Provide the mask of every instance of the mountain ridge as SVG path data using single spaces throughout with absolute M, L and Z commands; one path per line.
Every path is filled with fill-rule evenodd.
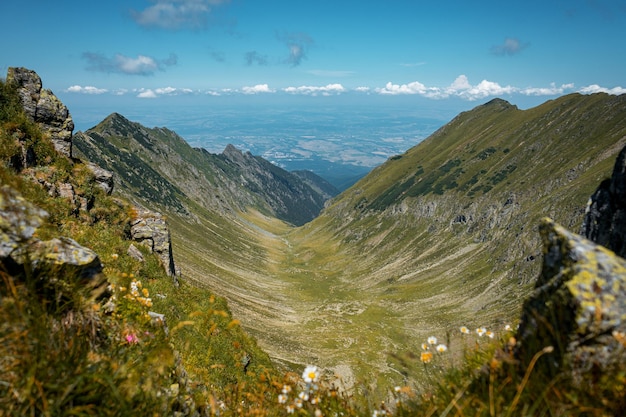
M 119 113 L 112 113 L 99 124 L 85 132 L 77 132 L 74 136 L 75 147 L 79 155 L 91 160 L 116 173 L 121 191 L 129 196 L 169 207 L 182 214 L 190 215 L 189 200 L 194 200 L 208 207 L 213 207 L 224 213 L 237 211 L 252 207 L 292 223 L 301 224 L 311 219 L 318 214 L 330 194 L 318 191 L 295 175 L 281 169 L 258 157 L 243 153 L 230 144 L 221 155 L 212 154 L 202 149 L 191 148 L 180 136 L 166 128 L 147 128 L 127 119 Z M 315 176 L 310 184 L 325 184 L 324 180 Z

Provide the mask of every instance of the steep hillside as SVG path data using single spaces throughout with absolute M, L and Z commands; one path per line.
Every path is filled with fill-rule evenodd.
M 251 207 L 296 225 L 301 225 L 317 216 L 329 194 L 317 188 L 314 189 L 299 177 L 273 165 L 261 158 L 240 151 L 229 145 L 222 154 L 216 155 L 201 149 L 193 149 L 177 134 L 165 128 L 147 128 L 128 120 L 115 112 L 98 125 L 85 132 L 78 132 L 73 139 L 76 154 L 96 163 L 116 174 L 118 190 L 124 195 L 160 205 L 163 209 L 185 215 L 191 214 L 190 205 L 196 204 L 225 213 L 239 211 Z
M 283 279 L 296 281 L 295 274 L 304 278 L 298 285 L 300 317 L 309 316 L 291 330 L 294 335 L 306 334 L 306 340 L 321 340 L 316 352 L 336 365 L 350 362 L 354 369 L 376 369 L 379 376 L 408 371 L 402 361 L 394 361 L 388 353 L 415 351 L 429 334 L 443 334 L 460 326 L 500 328 L 517 317 L 523 296 L 527 296 L 539 270 L 540 244 L 536 229 L 540 218 L 547 215 L 575 231 L 580 229 L 587 200 L 601 180 L 609 176 L 617 154 L 626 143 L 626 96 L 590 95 L 569 95 L 523 112 L 499 98 L 460 115 L 417 146 L 389 160 L 337 198 L 316 220 L 289 233 L 291 274 Z
M 141 154 L 145 169 L 137 161 L 118 168 L 129 194 L 146 200 L 158 195 L 168 213 L 176 258 L 188 278 L 207 285 L 227 298 L 235 315 L 278 365 L 314 363 L 339 376 L 347 387 L 364 380 L 380 388 L 407 381 L 421 381 L 423 369 L 414 358 L 428 335 L 446 335 L 452 352 L 462 350 L 455 331 L 462 325 L 472 328 L 482 326 L 497 331 L 516 318 L 539 270 L 540 244 L 536 228 L 540 218 L 547 215 L 573 230 L 579 230 L 587 200 L 600 182 L 609 175 L 617 153 L 626 143 L 626 96 L 570 95 L 524 111 L 502 100 L 494 100 L 462 114 L 405 154 L 393 157 L 329 203 L 319 217 L 297 229 L 275 218 L 281 209 L 289 206 L 256 199 L 260 192 L 266 191 L 273 167 L 255 176 L 263 162 L 229 146 L 221 156 L 187 148 L 166 129 L 148 129 L 124 122 L 125 129 L 139 130 L 109 132 L 106 122 L 81 136 L 80 141 L 106 142 L 114 148 L 97 162 L 105 167 L 119 155 L 130 158 Z M 201 158 L 207 158 L 222 170 L 208 170 Z M 185 148 L 173 153 L 161 143 Z M 146 185 L 133 185 L 139 175 Z M 243 206 L 259 208 L 237 212 Z M 80 150 L 91 159 L 89 148 Z M 152 181 L 150 167 L 158 174 Z

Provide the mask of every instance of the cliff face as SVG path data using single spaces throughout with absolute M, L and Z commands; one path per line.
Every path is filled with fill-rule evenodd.
M 612 250 L 621 257 L 626 257 L 626 147 L 620 153 L 616 161 L 611 178 L 602 182 L 589 200 L 583 224 L 581 230 L 581 234 L 593 241 Z
M 50 90 L 42 88 L 42 81 L 36 72 L 25 68 L 21 68 L 9 67 L 7 75 L 6 82 L 17 84 L 19 94 L 21 98 L 24 110 L 40 127 L 44 133 L 48 134 L 58 152 L 68 157 L 72 157 L 72 133 L 74 128 L 74 124 L 68 109 Z

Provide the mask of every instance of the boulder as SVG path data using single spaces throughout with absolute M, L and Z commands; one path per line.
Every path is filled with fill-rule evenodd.
M 38 208 L 26 200 L 15 190 L 5 185 L 0 188 L 0 260 L 7 258 L 20 246 L 25 244 L 33 238 L 36 228 L 40 226 L 49 213 Z
M 113 191 L 114 185 L 113 173 L 91 162 L 87 162 L 87 167 L 93 174 L 95 178 L 96 184 L 104 190 L 107 195 L 111 195 Z
M 158 256 L 168 276 L 175 277 L 178 275 L 174 261 L 172 251 L 170 232 L 164 217 L 159 213 L 140 208 L 135 208 L 136 215 L 131 222 L 130 234 L 132 239 L 148 247 L 154 253 Z
M 49 135 L 57 151 L 62 154 L 68 157 L 72 158 L 72 134 L 74 127 L 74 123 L 67 107 L 48 89 L 43 89 L 41 79 L 36 72 L 25 68 L 21 68 L 9 67 L 7 74 L 7 82 L 14 83 L 18 86 L 18 91 L 21 98 L 23 107 L 26 113 L 32 120 L 38 124 L 44 133 Z
M 626 146 L 619 154 L 615 164 L 611 178 L 603 181 L 591 197 L 588 203 L 581 231 L 582 235 L 591 240 L 612 250 L 621 257 L 626 257 Z
M 579 383 L 593 383 L 595 378 L 610 378 L 617 365 L 625 363 L 624 336 L 626 332 L 626 261 L 608 249 L 569 231 L 549 219 L 544 219 L 539 227 L 543 245 L 543 267 L 534 291 L 524 304 L 515 349 L 515 357 L 524 366 L 528 366 L 536 354 L 549 346 L 553 348 L 552 352 L 542 356 L 535 367 L 543 374 L 553 376 L 564 371 Z
M 39 269 L 48 268 L 60 270 L 62 275 L 77 277 L 82 280 L 91 280 L 100 274 L 103 269 L 101 262 L 97 254 L 89 248 L 82 246 L 72 239 L 64 237 L 51 239 L 47 241 L 35 241 L 30 245 L 29 250 L 30 259 L 34 267 Z
M 48 214 L 27 201 L 15 190 L 7 186 L 1 186 L 0 191 L 0 267 L 12 274 L 21 274 L 25 269 L 25 264 L 30 263 L 30 270 L 43 270 L 47 268 L 52 268 L 62 271 L 64 275 L 76 276 L 87 281 L 97 276 L 102 270 L 102 265 L 96 253 L 91 250 L 80 245 L 72 239 L 61 237 L 46 241 L 42 241 L 34 237 L 36 228 L 40 226 Z

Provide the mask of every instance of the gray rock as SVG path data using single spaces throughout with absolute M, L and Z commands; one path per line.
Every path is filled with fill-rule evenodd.
M 159 213 L 140 208 L 136 208 L 136 216 L 131 222 L 131 229 L 130 231 L 132 239 L 146 246 L 158 256 L 168 276 L 176 278 L 178 276 L 172 252 L 170 232 L 166 222 L 162 215 Z
M 590 199 L 588 203 L 582 228 L 581 234 L 591 240 L 612 250 L 621 257 L 626 257 L 626 149 L 624 147 L 617 158 L 611 178 L 602 182 Z
M 44 241 L 34 238 L 35 229 L 40 226 L 48 214 L 27 201 L 15 190 L 7 186 L 1 186 L 0 191 L 0 264 L 11 273 L 18 273 L 23 272 L 25 264 L 30 264 L 33 270 L 48 268 L 53 268 L 60 271 L 59 276 L 66 276 L 70 274 L 87 280 L 96 277 L 102 270 L 102 265 L 96 253 L 89 249 L 82 246 L 72 239 L 62 237 Z
M 36 241 L 31 244 L 29 248 L 29 253 L 31 261 L 36 268 L 50 267 L 62 270 L 63 275 L 69 274 L 85 280 L 89 280 L 99 275 L 103 269 L 101 262 L 97 254 L 89 248 L 82 246 L 72 239 L 64 237 L 51 239 L 47 241 Z
M 111 195 L 114 188 L 114 184 L 113 173 L 93 163 L 89 162 L 85 165 L 87 165 L 88 169 L 92 172 L 95 178 L 96 183 L 104 190 L 107 195 Z
M 515 352 L 516 359 L 526 367 L 536 353 L 551 345 L 554 350 L 541 358 L 537 365 L 543 374 L 553 376 L 565 370 L 579 384 L 592 382 L 599 375 L 610 376 L 618 368 L 615 364 L 626 363 L 626 352 L 621 340 L 626 331 L 626 261 L 609 250 L 567 230 L 549 219 L 544 219 L 539 227 L 543 243 L 543 268 L 534 291 L 528 300 L 524 303 Z
M 74 124 L 71 116 L 67 108 L 50 90 L 42 88 L 42 83 L 40 78 L 35 71 L 24 68 L 9 67 L 7 74 L 7 82 L 15 83 L 18 87 L 18 91 L 22 101 L 22 104 L 26 113 L 32 120 L 38 124 L 44 133 L 49 135 L 57 151 L 62 154 L 68 157 L 72 158 L 72 133 L 74 128 Z
M 38 208 L 26 200 L 16 191 L 7 185 L 0 187 L 0 259 L 9 257 L 15 249 L 29 241 L 33 236 L 36 228 L 40 226 L 49 213 Z
M 127 253 L 130 257 L 140 262 L 144 262 L 145 260 L 143 255 L 139 249 L 137 249 L 137 247 L 130 243 Z

